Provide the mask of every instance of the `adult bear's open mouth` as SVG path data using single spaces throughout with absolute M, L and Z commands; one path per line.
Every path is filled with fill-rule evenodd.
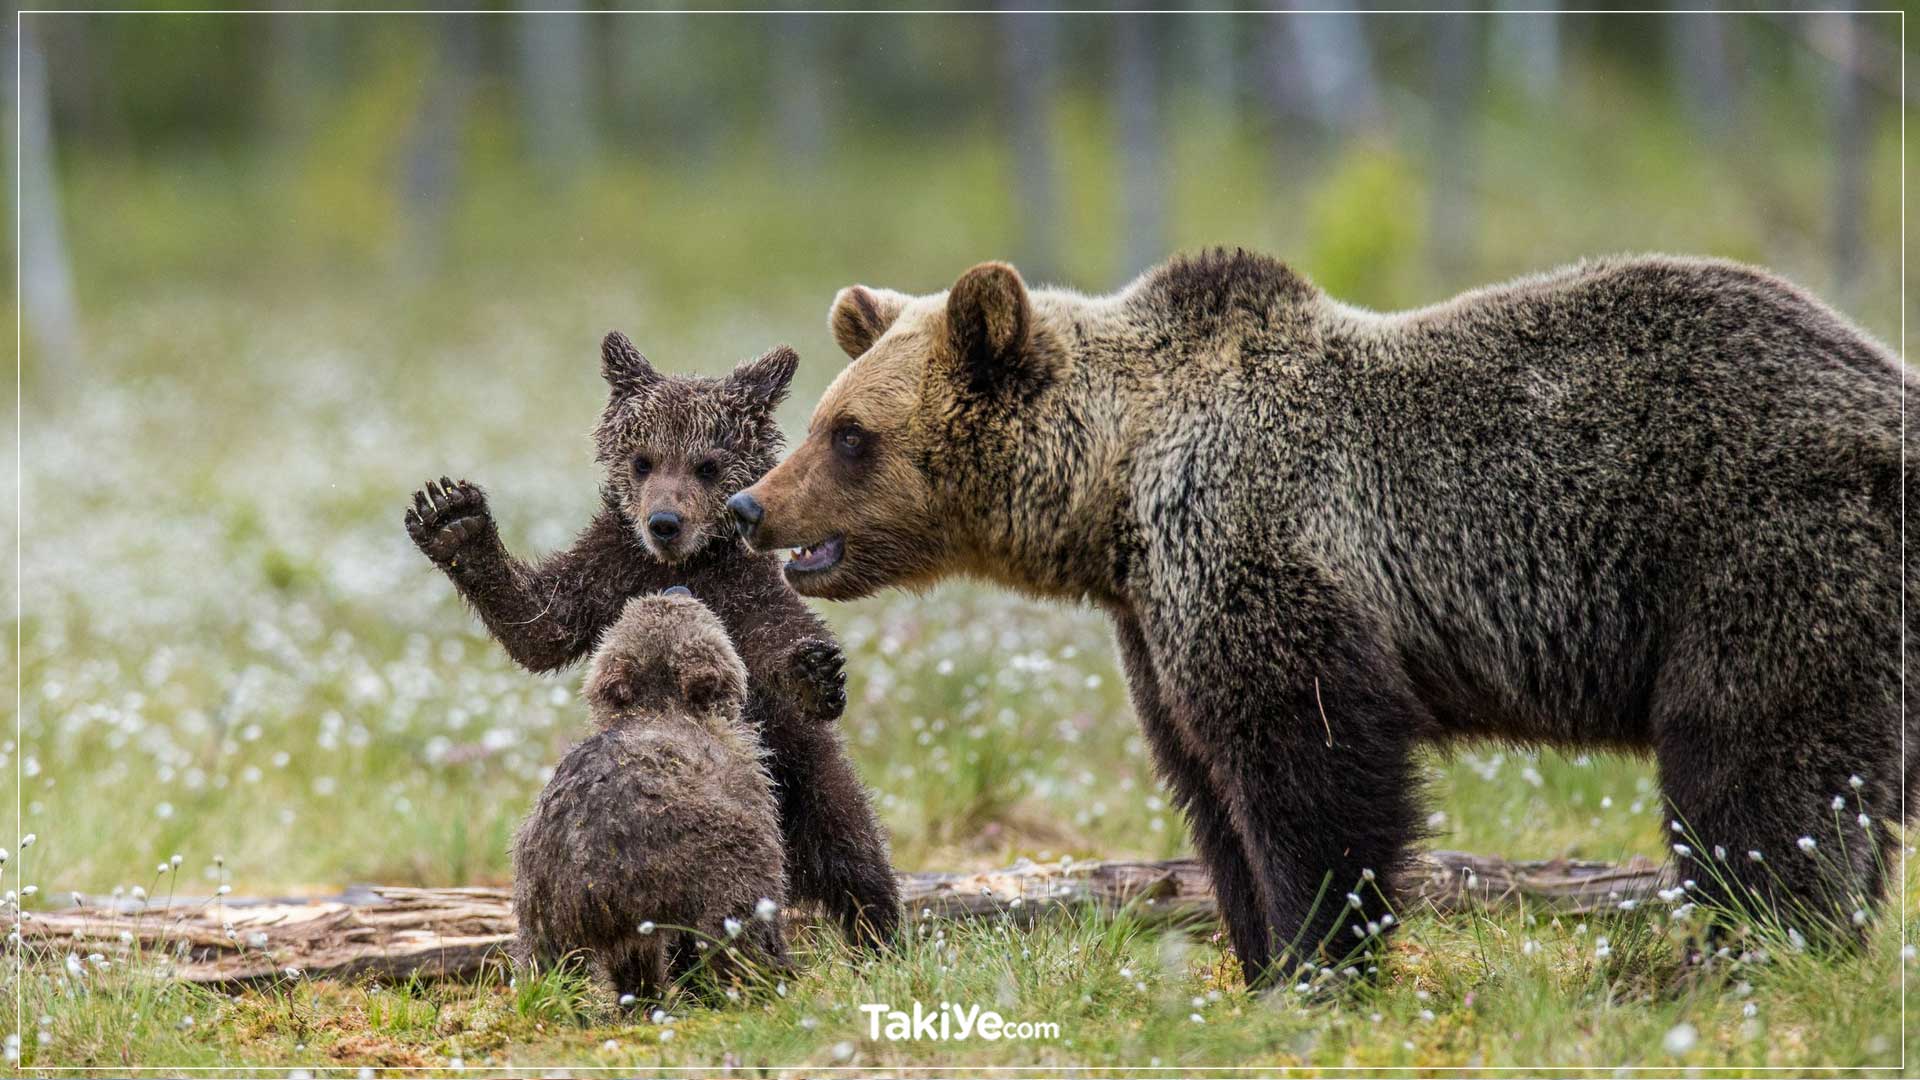
M 785 565 L 785 572 L 789 575 L 811 574 L 833 569 L 840 561 L 844 552 L 844 537 L 835 536 L 814 544 L 793 549 L 789 560 Z

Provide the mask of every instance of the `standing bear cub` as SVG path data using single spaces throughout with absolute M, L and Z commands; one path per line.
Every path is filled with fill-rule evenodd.
M 514 907 L 524 951 L 533 962 L 551 967 L 581 949 L 590 953 L 619 993 L 657 1001 L 669 981 L 705 955 L 721 979 L 732 973 L 735 947 L 781 970 L 788 961 L 778 913 L 786 892 L 777 810 L 757 735 L 742 717 L 748 675 L 717 617 L 691 597 L 666 595 L 632 599 L 592 656 L 583 694 L 596 732 L 567 753 L 516 836 L 514 848 Z
M 1251 979 L 1271 979 L 1370 939 L 1422 821 L 1414 747 L 1474 738 L 1651 751 L 1677 828 L 1675 852 L 1700 901 L 1765 908 L 1807 934 L 1847 935 L 1849 914 L 1881 895 L 1910 778 L 1902 772 L 1902 396 L 1911 381 L 1895 357 L 1815 299 L 1770 274 L 1725 262 L 1661 257 L 1606 259 L 1467 294 L 1427 309 L 1383 316 L 1336 302 L 1279 261 L 1219 251 L 1170 262 L 1108 298 L 1028 289 L 1011 266 L 984 263 L 933 297 L 851 286 L 835 299 L 830 328 L 853 361 L 823 396 L 795 453 L 731 504 L 756 547 L 802 549 L 785 570 L 800 593 L 840 600 L 966 573 L 1035 595 L 1093 602 L 1110 615 L 1148 743 L 1209 867 L 1234 947 Z
M 784 397 L 799 357 L 784 346 L 739 366 L 725 379 L 660 375 L 623 335 L 611 333 L 602 344 L 602 371 L 611 393 L 593 438 L 605 473 L 602 508 L 569 549 L 529 564 L 506 552 L 480 487 L 443 478 L 417 493 L 404 521 L 415 543 L 445 572 L 514 659 L 536 673 L 556 670 L 582 657 L 630 598 L 682 585 L 714 610 L 745 663 L 748 674 L 747 720 L 766 746 L 777 797 L 792 898 L 822 905 L 853 941 L 876 943 L 890 937 L 898 921 L 898 893 L 882 830 L 833 724 L 845 706 L 843 658 L 830 632 L 782 580 L 776 557 L 750 552 L 737 538 L 724 501 L 769 470 L 783 446 L 773 411 Z

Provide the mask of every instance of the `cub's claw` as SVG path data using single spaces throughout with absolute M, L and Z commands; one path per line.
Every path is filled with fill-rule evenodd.
M 844 670 L 845 656 L 833 641 L 821 639 L 803 640 L 796 648 L 791 661 L 796 693 L 804 710 L 817 719 L 831 721 L 839 718 L 846 705 L 846 675 Z
M 414 494 L 412 504 L 404 516 L 404 524 L 417 547 L 437 563 L 452 566 L 461 552 L 477 541 L 492 534 L 493 524 L 482 489 L 463 480 L 457 482 L 444 476 L 437 481 L 429 480 Z

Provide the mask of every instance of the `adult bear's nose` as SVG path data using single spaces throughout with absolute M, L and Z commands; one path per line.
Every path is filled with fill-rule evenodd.
M 727 501 L 726 506 L 734 515 L 737 532 L 743 537 L 750 540 L 764 516 L 763 506 L 747 492 L 743 491 L 734 495 Z
M 663 542 L 673 541 L 680 533 L 682 526 L 681 518 L 678 514 L 668 511 L 658 511 L 648 517 L 647 524 L 649 532 L 657 539 Z

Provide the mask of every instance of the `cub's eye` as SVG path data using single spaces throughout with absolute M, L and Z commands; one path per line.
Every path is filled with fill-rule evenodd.
M 636 477 L 643 479 L 648 476 L 652 468 L 652 462 L 645 455 L 638 455 L 633 460 L 633 470 Z
M 848 425 L 838 430 L 834 437 L 835 448 L 843 455 L 849 457 L 857 457 L 864 451 L 867 441 L 867 434 L 856 425 Z
M 713 459 L 708 459 L 701 462 L 696 469 L 696 474 L 701 481 L 710 483 L 718 479 L 720 472 L 719 463 Z

